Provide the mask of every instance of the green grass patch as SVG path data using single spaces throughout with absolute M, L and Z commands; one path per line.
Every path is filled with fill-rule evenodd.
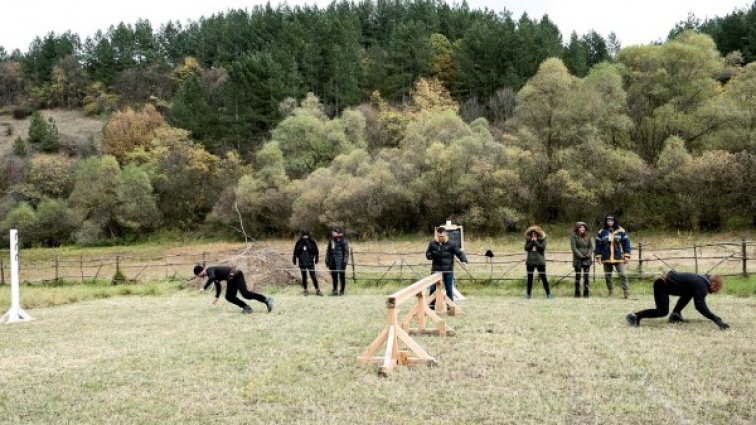
M 438 368 L 398 368 L 388 379 L 377 376 L 377 366 L 361 366 L 355 361 L 386 323 L 385 293 L 393 289 L 387 284 L 380 291 L 352 284 L 346 297 L 302 297 L 296 287 L 275 291 L 276 309 L 269 315 L 261 304 L 251 302 L 255 312 L 247 317 L 223 300 L 213 307 L 210 295 L 171 291 L 167 296 L 114 296 L 50 308 L 28 308 L 34 322 L 0 326 L 0 409 L 6 423 L 79 423 L 382 424 L 386 423 L 475 424 L 654 423 L 658 422 L 723 424 L 755 422 L 753 364 L 756 336 L 756 306 L 751 298 L 724 296 L 711 297 L 710 308 L 733 326 L 724 333 L 690 307 L 685 311 L 686 323 L 674 326 L 661 319 L 644 321 L 639 329 L 626 326 L 623 317 L 627 312 L 650 306 L 653 300 L 647 294 L 630 301 L 600 297 L 577 300 L 569 298 L 523 300 L 519 297 L 479 295 L 471 288 L 462 304 L 464 315 L 446 318 L 457 333 L 454 337 L 419 336 L 414 339 L 439 362 Z
M 42 285 L 20 285 L 21 306 L 26 309 L 32 309 L 56 306 L 67 304 L 76 303 L 93 299 L 102 299 L 117 296 L 131 295 L 148 296 L 158 296 L 170 294 L 178 291 L 183 287 L 175 282 L 157 282 L 145 284 L 134 283 L 113 285 L 108 281 L 100 281 L 86 284 L 64 282 L 53 283 Z M 10 305 L 10 286 L 0 286 L 0 310 L 6 311 Z

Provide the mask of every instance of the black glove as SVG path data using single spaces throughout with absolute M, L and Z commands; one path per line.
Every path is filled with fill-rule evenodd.
M 717 325 L 721 330 L 725 330 L 730 328 L 730 325 L 726 323 L 720 318 L 718 318 L 715 322 Z
M 680 312 L 672 312 L 669 317 L 669 322 L 672 323 L 679 323 L 684 321 L 684 320 Z

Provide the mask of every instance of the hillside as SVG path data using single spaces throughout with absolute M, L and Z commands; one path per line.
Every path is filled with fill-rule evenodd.
M 41 112 L 45 119 L 53 118 L 61 136 L 61 141 L 63 145 L 84 143 L 91 136 L 99 146 L 102 138 L 102 130 L 105 120 L 101 118 L 86 116 L 82 110 L 42 110 Z M 20 121 L 8 115 L 1 115 L 0 120 L 0 156 L 13 149 L 13 141 L 19 136 L 25 139 L 28 137 L 28 131 L 30 123 L 30 116 Z

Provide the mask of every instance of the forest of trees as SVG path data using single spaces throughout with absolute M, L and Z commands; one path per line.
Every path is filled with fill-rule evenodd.
M 50 34 L 34 40 L 27 53 L 0 51 L 0 113 L 31 119 L 31 128 L 0 161 L 0 236 L 7 237 L 7 228 L 20 228 L 34 244 L 94 244 L 144 235 L 164 228 L 232 230 L 242 217 L 248 233 L 282 235 L 306 227 L 317 231 L 337 222 L 363 237 L 421 231 L 450 217 L 483 233 L 513 230 L 533 222 L 567 222 L 579 219 L 596 222 L 607 212 L 617 213 L 628 226 L 707 229 L 756 225 L 756 58 L 756 6 L 703 22 L 691 15 L 671 29 L 667 42 L 623 48 L 614 34 L 571 34 L 567 41 L 546 15 L 536 19 L 429 0 L 364 0 L 360 2 L 335 2 L 325 8 L 272 6 L 221 13 L 186 24 L 169 23 L 155 30 L 148 21 L 114 26 L 82 41 L 76 33 Z M 53 108 L 78 108 L 106 119 L 101 146 L 90 142 L 73 147 L 60 143 L 55 122 L 34 111 Z

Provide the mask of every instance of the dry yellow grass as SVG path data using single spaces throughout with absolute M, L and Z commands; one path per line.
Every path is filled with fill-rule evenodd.
M 29 311 L 37 320 L 28 323 L 0 326 L 0 408 L 3 424 L 95 423 L 364 424 L 638 424 L 653 423 L 744 424 L 756 422 L 756 309 L 753 300 L 711 296 L 710 307 L 734 326 L 725 333 L 690 308 L 685 311 L 688 323 L 673 326 L 662 320 L 643 322 L 641 328 L 628 328 L 622 315 L 652 303 L 649 295 L 635 301 L 603 299 L 576 300 L 567 298 L 527 301 L 512 297 L 471 295 L 462 303 L 466 314 L 448 319 L 457 331 L 457 337 L 417 337 L 417 341 L 440 362 L 438 368 L 398 369 L 388 378 L 377 377 L 375 366 L 358 366 L 356 360 L 385 322 L 385 294 L 360 289 L 344 297 L 302 297 L 292 288 L 275 292 L 276 308 L 272 314 L 262 313 L 258 303 L 254 315 L 244 316 L 225 301 L 210 307 L 209 297 L 183 293 L 165 297 L 120 297 Z
M 104 125 L 104 120 L 99 118 L 86 116 L 81 110 L 45 110 L 41 112 L 45 119 L 53 118 L 55 121 L 61 136 L 64 140 L 72 140 L 78 143 L 85 143 L 89 137 L 93 137 L 98 146 L 102 138 L 102 129 Z M 0 155 L 4 155 L 8 151 L 12 150 L 14 140 L 19 136 L 23 139 L 27 139 L 30 122 L 30 118 L 19 120 L 14 119 L 10 116 L 6 116 L 0 115 Z M 6 134 L 6 128 L 5 124 L 9 125 L 12 130 L 11 136 Z

